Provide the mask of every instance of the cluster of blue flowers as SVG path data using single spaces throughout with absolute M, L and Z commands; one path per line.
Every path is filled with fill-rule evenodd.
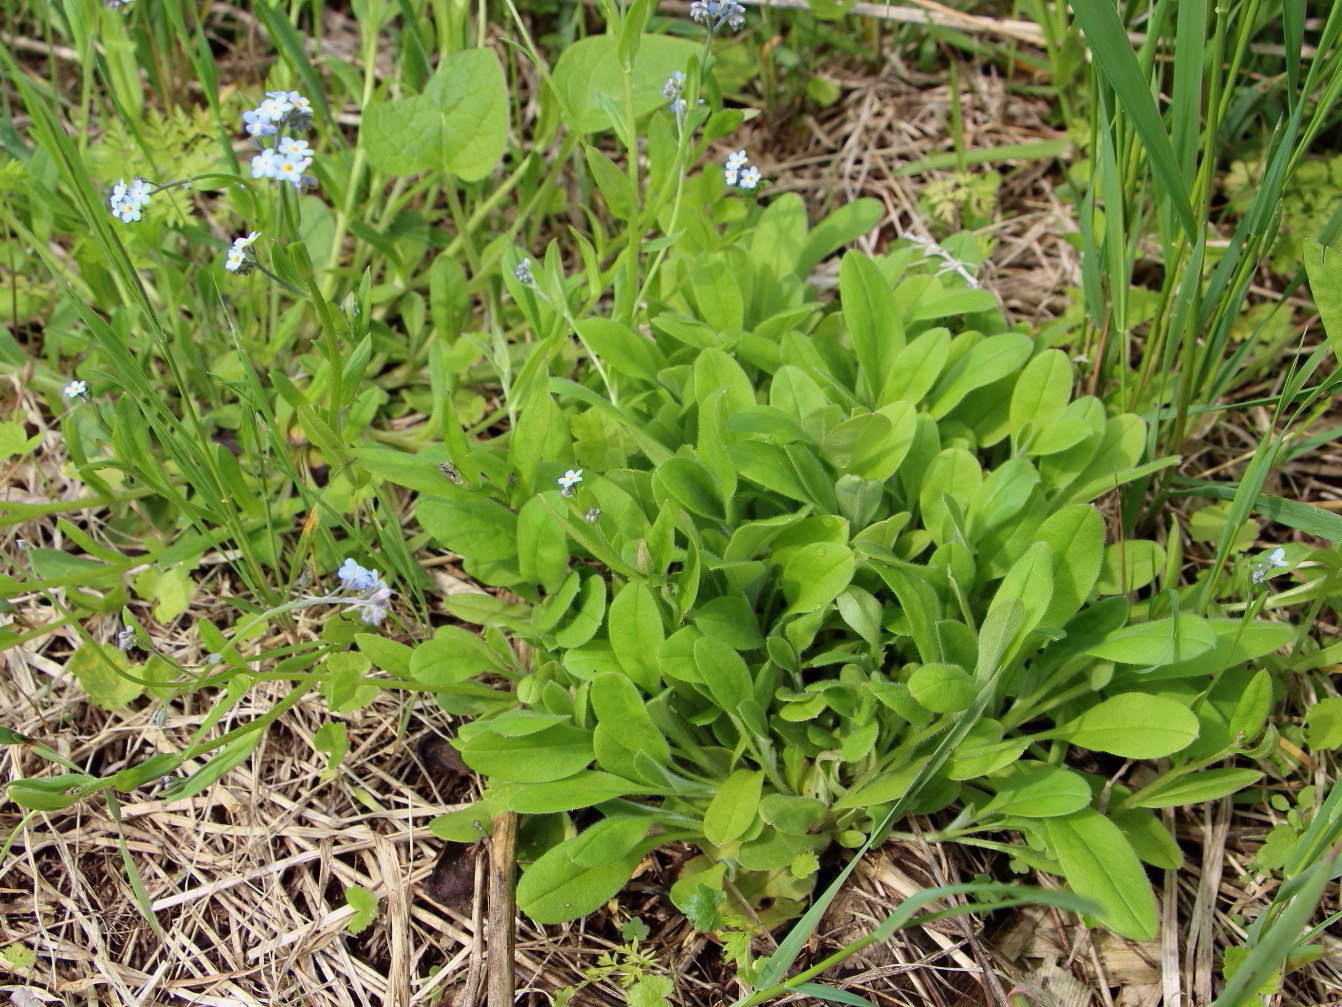
M 734 31 L 739 30 L 744 23 L 745 8 L 734 0 L 695 0 L 690 7 L 690 15 L 693 20 L 705 26 L 711 34 L 715 34 L 725 26 Z
M 149 200 L 153 190 L 145 179 L 137 177 L 128 182 L 124 179 L 120 179 L 108 189 L 106 196 L 107 204 L 112 215 L 126 223 L 141 220 L 141 209 Z
M 363 568 L 351 558 L 346 558 L 336 575 L 347 594 L 341 599 L 359 611 L 361 620 L 368 625 L 378 625 L 385 619 L 393 592 L 382 579 L 378 571 Z
M 744 150 L 739 150 L 727 157 L 724 166 L 724 178 L 726 185 L 739 187 L 746 190 L 753 190 L 759 184 L 761 177 L 759 170 L 748 162 L 747 156 Z
M 257 142 L 261 149 L 251 160 L 252 178 L 269 178 L 289 182 L 300 192 L 315 186 L 316 181 L 304 171 L 312 164 L 314 152 L 307 141 L 289 134 L 304 131 L 310 127 L 312 115 L 310 102 L 296 91 L 271 91 L 258 107 L 243 113 L 242 120 L 245 129 Z M 266 143 L 264 137 L 274 137 L 273 141 Z

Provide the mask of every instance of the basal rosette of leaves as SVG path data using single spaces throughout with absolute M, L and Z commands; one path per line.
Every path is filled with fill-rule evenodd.
M 1220 797 L 1254 782 L 1257 772 L 1214 767 L 1262 734 L 1272 694 L 1268 677 L 1249 663 L 1290 639 L 1289 627 L 1181 613 L 1176 590 L 1149 590 L 1165 557 L 1152 541 L 1105 542 L 1105 523 L 1090 501 L 1164 463 L 1142 463 L 1146 427 L 1133 415 L 1108 415 L 1099 399 L 1074 396 L 1069 358 L 1007 325 L 992 296 L 906 247 L 875 258 L 848 251 L 840 262 L 837 299 L 824 304 L 806 280 L 818 261 L 873 225 L 879 209 L 855 202 L 808 229 L 800 199 L 782 195 L 760 213 L 694 217 L 671 251 L 651 297 L 646 333 L 594 316 L 577 321 L 578 333 L 603 366 L 558 377 L 558 344 L 540 340 L 513 384 L 514 427 L 491 442 L 449 442 L 453 479 L 404 474 L 376 453 L 362 456 L 369 469 L 419 488 L 418 521 L 476 579 L 511 595 L 451 594 L 447 608 L 483 633 L 447 626 L 414 650 L 406 670 L 450 711 L 473 717 L 454 741 L 466 763 L 488 781 L 482 802 L 437 821 L 439 835 L 466 840 L 503 809 L 539 818 L 545 847 L 520 876 L 518 905 L 541 923 L 576 918 L 613 897 L 650 849 L 682 839 L 705 853 L 688 866 L 684 884 L 729 880 L 770 921 L 793 915 L 810 889 L 820 855 L 833 841 L 856 847 L 898 802 L 901 813 L 947 812 L 941 836 L 1009 852 L 1015 864 L 1054 873 L 1104 908 L 1103 924 L 1132 938 L 1153 936 L 1156 904 L 1142 864 L 1172 869 L 1180 851 L 1152 809 Z M 1162 760 L 1136 790 L 1068 764 L 1073 746 L 1125 760 Z M 565 282 L 547 261 L 536 298 L 509 286 L 544 333 Z M 688 194 L 709 200 L 714 182 L 695 176 Z M 568 469 L 583 470 L 571 493 L 556 483 Z M 973 241 L 962 235 L 947 244 L 968 259 Z M 521 662 L 508 640 L 529 645 Z

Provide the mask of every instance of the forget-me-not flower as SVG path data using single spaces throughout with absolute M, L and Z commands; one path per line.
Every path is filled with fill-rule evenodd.
M 1290 565 L 1285 558 L 1285 552 L 1283 548 L 1277 547 L 1269 553 L 1258 558 L 1251 566 L 1251 581 L 1255 584 L 1261 584 L 1272 575 L 1272 571 L 1279 568 L 1285 568 Z
M 346 592 L 353 592 L 348 596 L 336 596 L 329 600 L 343 601 L 359 611 L 361 620 L 370 625 L 379 625 L 387 615 L 387 604 L 393 593 L 376 570 L 366 569 L 350 558 L 346 558 L 336 574 Z
M 63 390 L 64 396 L 68 399 L 86 398 L 87 394 L 87 386 L 85 381 L 81 380 L 72 380 Z
M 724 181 L 727 186 L 738 186 L 743 189 L 752 190 L 759 184 L 761 177 L 759 170 L 748 162 L 747 156 L 744 150 L 739 150 L 726 157 L 723 170 Z
M 526 286 L 535 288 L 536 284 L 530 259 L 525 257 L 517 263 L 514 269 L 514 275 L 518 282 Z
M 250 247 L 258 237 L 258 232 L 250 232 L 248 236 L 235 239 L 225 256 L 224 269 L 241 275 L 245 275 L 250 272 L 255 263 L 250 252 Z
M 149 184 L 145 179 L 137 177 L 127 183 L 124 179 L 120 179 L 109 188 L 107 194 L 107 204 L 112 215 L 127 224 L 141 219 L 141 209 L 149 200 L 151 193 Z
M 557 481 L 563 496 L 571 496 L 573 491 L 573 487 L 582 480 L 582 469 L 574 470 L 570 469 L 565 472 Z
M 243 126 L 262 148 L 251 160 L 251 174 L 253 178 L 268 178 L 290 182 L 300 193 L 316 185 L 316 180 L 304 172 L 313 163 L 314 151 L 307 141 L 293 135 L 311 126 L 311 103 L 297 91 L 270 91 L 257 107 L 242 113 Z M 268 146 L 263 144 L 263 137 L 275 137 Z
M 745 17 L 745 8 L 734 0 L 694 0 L 690 7 L 690 15 L 693 20 L 705 26 L 711 34 L 715 34 L 722 29 L 724 25 L 730 27 L 734 32 L 743 26 Z

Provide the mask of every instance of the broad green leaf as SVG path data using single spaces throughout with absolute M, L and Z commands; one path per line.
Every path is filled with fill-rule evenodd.
M 452 842 L 465 843 L 475 842 L 489 835 L 493 818 L 498 811 L 487 802 L 481 801 L 437 816 L 428 823 L 427 828 L 437 838 Z
M 1094 588 L 1100 572 L 1104 553 L 1104 521 L 1094 508 L 1083 503 L 1065 507 L 1046 518 L 1035 534 L 1036 539 L 1050 545 L 1054 561 L 1052 598 L 1042 620 L 1042 626 L 1064 626 L 1079 610 Z
M 1121 831 L 1141 861 L 1159 869 L 1166 870 L 1179 869 L 1183 860 L 1183 855 L 1178 843 L 1153 812 L 1145 808 L 1132 807 L 1110 812 L 1108 817 Z
M 629 581 L 610 603 L 607 624 L 611 646 L 620 664 L 633 681 L 649 693 L 654 692 L 659 678 L 657 657 L 666 636 L 660 608 L 650 588 L 643 581 Z
M 441 626 L 433 637 L 417 645 L 411 654 L 408 671 L 409 677 L 429 691 L 450 691 L 452 686 L 490 670 L 498 670 L 500 666 L 499 658 L 478 635 L 456 626 Z
M 1009 414 L 1010 431 L 1015 436 L 1028 422 L 1037 430 L 1045 428 L 1056 419 L 1066 406 L 1071 394 L 1073 377 L 1072 367 L 1065 353 L 1057 349 L 1049 349 L 1031 359 L 1022 371 L 1013 390 Z
M 693 642 L 694 664 L 700 678 L 723 710 L 734 711 L 751 696 L 751 680 L 749 670 L 743 658 L 725 642 L 714 637 L 705 636 Z
M 806 278 L 815 264 L 828 255 L 869 231 L 884 218 L 884 206 L 875 199 L 863 198 L 842 205 L 816 223 L 807 236 L 804 246 L 798 255 L 794 273 L 799 278 Z
M 1105 425 L 1105 411 L 1103 403 L 1094 396 L 1085 396 L 1069 403 L 1052 423 L 1038 432 L 1026 452 L 1032 456 L 1054 456 L 1070 450 L 1089 438 L 1101 434 Z
M 944 328 L 936 328 L 917 336 L 895 354 L 880 392 L 878 403 L 882 408 L 898 402 L 920 403 L 941 376 L 949 359 L 952 340 L 949 331 Z
M 1098 581 L 1098 587 L 1101 594 L 1124 594 L 1142 589 L 1152 583 L 1164 560 L 1163 551 L 1157 542 L 1144 539 L 1124 539 L 1105 548 L 1103 568 Z
M 416 518 L 424 529 L 443 547 L 464 558 L 481 562 L 499 562 L 514 559 L 517 555 L 517 516 L 501 504 L 486 500 L 451 501 L 421 497 L 415 507 Z
M 625 675 L 608 671 L 592 678 L 587 697 L 596 718 L 593 743 L 598 764 L 613 772 L 627 772 L 634 766 L 635 756 L 641 754 L 662 765 L 669 764 L 671 756 L 667 741 L 653 723 L 647 711 L 645 699 Z
M 579 647 L 591 640 L 601 626 L 606 610 L 606 581 L 597 574 L 592 574 L 583 581 L 577 611 L 567 624 L 554 631 L 554 641 L 558 646 L 568 649 Z
M 113 646 L 86 641 L 66 661 L 65 670 L 74 676 L 91 702 L 102 709 L 110 711 L 120 709 L 141 695 L 144 687 L 127 677 L 130 673 L 126 653 Z
M 1084 810 L 1073 815 L 1041 820 L 1033 828 L 1044 837 L 1070 888 L 1078 894 L 1093 900 L 1103 909 L 1103 923 L 1115 933 L 1133 940 L 1150 940 L 1156 932 L 1156 905 L 1152 888 L 1132 847 L 1117 826 L 1095 810 Z
M 553 510 L 541 496 L 533 496 L 518 512 L 516 525 L 518 561 L 518 570 L 525 581 L 541 586 L 547 593 L 557 590 L 568 572 L 569 553 L 568 540 L 561 522 Z
M 100 784 L 98 780 L 86 774 L 67 773 L 38 779 L 21 779 L 10 782 L 6 788 L 6 798 L 26 810 L 49 811 L 60 810 L 68 807 L 80 800 Z
M 559 780 L 534 784 L 502 785 L 491 788 L 491 793 L 499 805 L 520 814 L 545 814 L 590 808 L 614 798 L 649 792 L 645 788 L 625 778 L 600 771 L 587 771 Z
M 562 99 L 569 127 L 583 134 L 610 129 L 615 125 L 600 100 L 600 95 L 623 116 L 625 109 L 624 71 L 619 58 L 617 36 L 607 34 L 581 39 L 565 47 L 551 74 L 553 85 Z M 639 38 L 637 54 L 632 61 L 632 114 L 636 119 L 665 105 L 662 88 L 672 73 L 684 70 L 689 60 L 697 56 L 700 46 L 691 41 L 662 35 L 644 34 Z
M 987 782 L 996 794 L 981 812 L 1024 818 L 1046 818 L 1072 814 L 1088 806 L 1093 798 L 1090 788 L 1083 776 L 1066 769 L 1039 763 L 1022 762 L 1008 768 L 1003 773 Z
M 578 320 L 575 327 L 580 339 L 590 350 L 615 371 L 651 383 L 656 382 L 658 372 L 666 366 L 666 361 L 656 343 L 615 320 L 597 316 Z
M 1184 705 L 1170 698 L 1129 691 L 1106 699 L 1049 734 L 1081 747 L 1134 759 L 1154 759 L 1171 755 L 1188 746 L 1199 734 L 1198 718 Z
M 347 651 L 329 653 L 322 660 L 319 667 L 323 675 L 319 687 L 320 694 L 325 698 L 332 712 L 345 713 L 365 708 L 381 692 L 381 684 L 367 675 L 372 663 L 362 653 Z
M 581 867 L 593 868 L 606 866 L 626 856 L 644 840 L 651 824 L 648 818 L 639 816 L 615 816 L 602 819 L 565 843 L 566 853 L 573 862 Z
M 43 435 L 39 433 L 28 437 L 25 427 L 21 424 L 13 421 L 0 422 L 0 460 L 5 460 L 16 455 L 25 455 L 41 442 Z
M 502 68 L 492 48 L 462 50 L 442 57 L 438 69 L 421 95 L 369 105 L 364 111 L 359 138 L 373 166 L 392 174 L 407 174 L 438 169 L 449 171 L 466 181 L 476 181 L 488 175 L 504 152 L 509 122 L 509 100 Z
M 910 692 L 920 704 L 935 713 L 952 713 L 967 709 L 973 702 L 978 692 L 973 676 L 961 666 L 945 663 L 931 663 L 922 665 L 913 672 L 907 683 Z
M 840 263 L 839 284 L 844 320 L 850 334 L 865 395 L 870 402 L 874 400 L 891 369 L 891 362 L 906 341 L 891 287 L 874 262 L 863 253 L 854 250 L 845 253 Z
M 541 731 L 521 737 L 502 736 L 488 730 L 488 722 L 481 722 L 481 729 L 468 732 L 463 728 L 455 744 L 467 766 L 488 778 L 521 783 L 543 783 L 572 776 L 587 767 L 594 758 L 591 732 L 561 725 L 549 727 Z
M 831 603 L 850 583 L 856 569 L 856 559 L 851 549 L 845 545 L 833 542 L 813 542 L 798 549 L 787 559 L 782 572 L 782 587 L 791 612 L 799 614 L 815 611 Z
M 705 813 L 703 826 L 705 838 L 713 845 L 720 846 L 742 837 L 756 820 L 762 791 L 763 772 L 738 769 L 721 782 Z
M 1197 657 L 1216 646 L 1217 640 L 1215 632 L 1206 620 L 1194 615 L 1179 616 L 1127 626 L 1110 633 L 1101 643 L 1088 649 L 1084 653 L 1102 660 L 1131 665 L 1160 666 Z
M 567 843 L 562 843 L 544 854 L 524 870 L 517 883 L 516 898 L 518 908 L 535 923 L 557 923 L 570 921 L 594 911 L 619 892 L 641 859 L 640 854 L 631 854 L 601 867 L 583 868 L 568 855 Z
M 1257 770 L 1231 767 L 1181 775 L 1169 774 L 1150 783 L 1125 803 L 1131 806 L 1149 808 L 1180 807 L 1218 799 L 1237 793 L 1260 779 L 1263 774 Z
M 930 395 L 928 411 L 934 419 L 942 419 L 971 392 L 1015 373 L 1029 358 L 1033 349 L 1030 339 L 1022 333 L 1005 333 L 983 339 L 950 365 Z M 988 292 L 963 291 L 964 294 Z
M 372 633 L 356 633 L 354 639 L 359 651 L 367 657 L 373 666 L 394 676 L 404 677 L 409 674 L 410 664 L 414 651 L 411 647 Z
M 1305 712 L 1305 735 L 1307 744 L 1315 751 L 1342 748 L 1342 698 L 1330 697 L 1317 702 Z
M 678 456 L 666 460 L 657 469 L 654 475 L 654 484 L 660 495 L 668 495 L 692 514 L 715 521 L 720 521 L 726 516 L 725 508 L 712 475 L 703 463 L 693 458 Z

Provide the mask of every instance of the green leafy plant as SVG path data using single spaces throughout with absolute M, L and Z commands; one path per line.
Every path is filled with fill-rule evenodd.
M 1244 747 L 1264 726 L 1269 695 L 1245 664 L 1291 638 L 1288 627 L 1180 613 L 1173 592 L 1129 600 L 1155 578 L 1143 541 L 1110 543 L 1091 499 L 1168 463 L 1141 463 L 1145 424 L 1072 392 L 1071 363 L 1006 325 L 991 296 L 906 247 L 874 260 L 853 252 L 842 257 L 838 304 L 816 303 L 805 282 L 812 265 L 869 222 L 873 208 L 858 202 L 808 229 L 799 200 L 785 196 L 742 214 L 723 204 L 719 179 L 698 174 L 685 187 L 698 198 L 650 291 L 646 331 L 594 314 L 563 325 L 574 283 L 557 274 L 509 287 L 540 333 L 513 386 L 514 427 L 494 441 L 450 440 L 446 454 L 460 481 L 415 479 L 420 524 L 478 580 L 515 596 L 452 595 L 452 614 L 486 629 L 483 639 L 451 626 L 415 648 L 408 673 L 451 711 L 474 716 L 455 741 L 466 763 L 488 779 L 483 804 L 440 821 L 445 836 L 500 810 L 551 816 L 595 806 L 602 819 L 546 851 L 521 876 L 518 904 L 538 922 L 576 918 L 610 899 L 647 851 L 678 838 L 705 852 L 686 872 L 755 896 L 753 909 L 774 920 L 793 915 L 811 888 L 818 854 L 832 842 L 860 846 L 897 801 L 908 811 L 959 810 L 942 836 L 1010 852 L 1022 863 L 1058 874 L 1101 906 L 1112 929 L 1142 938 L 1155 932 L 1155 904 L 1140 862 L 1176 867 L 1180 853 L 1151 811 L 1179 792 L 1231 793 L 1256 777 L 1204 769 Z M 1062 764 L 1070 745 L 1132 759 L 1174 759 L 1159 779 L 1135 792 Z M 604 366 L 572 374 L 561 351 L 572 330 Z M 364 456 L 371 469 L 399 479 L 405 463 Z M 1026 842 L 1009 846 L 990 836 L 1011 829 Z M 508 637 L 528 644 L 525 662 L 505 645 Z

